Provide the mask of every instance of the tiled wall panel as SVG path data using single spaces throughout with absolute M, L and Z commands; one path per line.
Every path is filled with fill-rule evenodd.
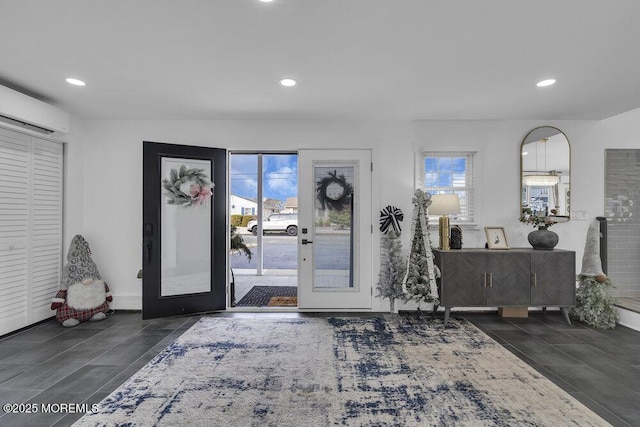
M 621 297 L 640 297 L 640 149 L 607 149 L 605 155 L 605 215 L 608 219 L 608 236 L 607 243 L 608 247 L 607 272 L 617 287 L 614 291 L 615 295 Z

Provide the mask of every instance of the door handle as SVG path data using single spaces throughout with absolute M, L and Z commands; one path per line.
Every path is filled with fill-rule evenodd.
M 145 258 L 147 263 L 149 264 L 151 263 L 151 259 L 152 243 L 151 241 L 147 241 L 145 245 Z
M 533 276 L 533 281 L 534 287 L 537 287 L 537 273 L 534 273 Z
M 300 242 L 304 245 L 308 244 L 312 244 L 314 242 L 306 239 L 302 239 L 302 242 Z
M 488 273 L 489 279 L 489 287 L 492 287 L 492 273 Z

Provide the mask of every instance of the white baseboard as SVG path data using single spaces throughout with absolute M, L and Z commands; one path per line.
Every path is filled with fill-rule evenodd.
M 119 296 L 114 296 L 113 301 L 110 305 L 110 308 L 116 310 L 142 310 L 142 296 L 138 295 L 117 295 Z
M 620 307 L 616 307 L 620 315 L 620 319 L 618 323 L 629 328 L 640 331 L 640 314 Z

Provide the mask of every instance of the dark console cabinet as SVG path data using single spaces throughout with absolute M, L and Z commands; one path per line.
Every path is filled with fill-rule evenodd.
M 556 306 L 560 308 L 566 321 L 570 324 L 567 309 L 575 305 L 575 252 L 557 249 L 550 251 L 543 251 L 523 248 L 500 251 L 484 249 L 468 249 L 444 251 L 434 250 L 436 264 L 439 268 L 442 276 L 438 281 L 440 293 L 440 305 L 445 307 L 445 325 L 452 307 L 472 307 L 495 306 L 499 307 Z

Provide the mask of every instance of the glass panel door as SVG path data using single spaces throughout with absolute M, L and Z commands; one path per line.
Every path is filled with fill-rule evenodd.
M 313 251 L 314 263 L 313 268 L 314 274 L 313 283 L 315 288 L 351 288 L 355 287 L 353 263 L 355 249 L 354 244 L 353 214 L 354 210 L 354 177 L 357 163 L 346 164 L 339 167 L 333 164 L 325 165 L 321 162 L 315 162 L 313 167 L 316 195 L 314 202 L 315 206 L 313 212 L 314 242 Z
M 364 309 L 371 308 L 372 291 L 371 272 L 371 152 L 367 150 L 300 150 L 299 155 L 299 256 L 299 308 L 341 308 Z
M 211 292 L 211 216 L 210 199 L 212 194 L 211 171 L 211 161 L 207 160 L 161 157 L 162 186 L 161 213 L 161 297 L 207 292 Z
M 230 223 L 235 226 L 235 239 L 244 243 L 251 252 L 250 260 L 245 251 L 232 250 L 230 261 L 232 276 L 230 305 L 240 307 L 270 306 L 275 307 L 297 307 L 297 250 L 298 216 L 297 153 L 230 153 Z
M 143 270 L 142 282 L 143 292 L 142 314 L 144 319 L 226 309 L 228 233 L 226 219 L 226 150 L 222 149 L 150 142 L 144 141 L 143 146 L 143 211 L 142 248 Z

